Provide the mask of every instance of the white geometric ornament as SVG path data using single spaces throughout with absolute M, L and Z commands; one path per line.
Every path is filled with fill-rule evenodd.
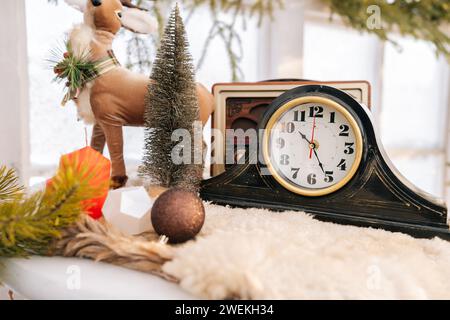
M 144 232 L 153 231 L 151 220 L 151 211 L 153 203 L 144 187 L 135 187 L 131 188 L 124 188 L 112 191 L 110 191 L 103 207 L 103 213 L 105 220 L 127 235 L 138 235 Z

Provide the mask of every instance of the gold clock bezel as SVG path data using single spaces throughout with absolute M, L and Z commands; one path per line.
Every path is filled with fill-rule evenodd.
M 356 120 L 346 108 L 334 101 L 325 97 L 313 96 L 304 96 L 289 101 L 276 110 L 269 120 L 265 128 L 263 139 L 263 156 L 267 167 L 272 175 L 278 183 L 288 190 L 297 194 L 310 197 L 316 197 L 330 194 L 342 188 L 352 179 L 360 165 L 363 152 L 363 142 L 361 130 Z M 334 109 L 342 114 L 347 120 L 352 128 L 353 129 L 356 141 L 355 150 L 355 160 L 347 175 L 337 183 L 329 187 L 318 189 L 310 189 L 294 185 L 293 183 L 282 177 L 272 164 L 269 152 L 269 141 L 271 130 L 283 114 L 291 108 L 307 103 L 316 103 L 325 105 Z

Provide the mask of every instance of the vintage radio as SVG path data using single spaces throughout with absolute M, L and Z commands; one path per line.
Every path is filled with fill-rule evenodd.
M 345 92 L 358 102 L 370 108 L 371 106 L 371 89 L 370 84 L 366 81 L 336 81 L 322 82 L 302 80 L 272 80 L 268 81 L 251 83 L 221 83 L 214 85 L 213 92 L 216 103 L 216 109 L 213 115 L 212 128 L 219 130 L 222 134 L 214 136 L 213 141 L 213 158 L 217 161 L 211 167 L 211 172 L 212 176 L 220 174 L 233 164 L 225 164 L 225 153 L 228 148 L 233 148 L 236 163 L 238 157 L 243 156 L 247 150 L 239 150 L 233 141 L 227 141 L 226 134 L 226 129 L 256 129 L 265 111 L 272 101 L 287 91 L 297 87 L 314 84 L 332 86 Z

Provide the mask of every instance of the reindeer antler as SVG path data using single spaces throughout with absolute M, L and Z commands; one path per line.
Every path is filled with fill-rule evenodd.
M 131 1 L 132 0 L 120 0 L 123 6 L 130 8 L 133 8 L 145 11 L 148 11 L 148 9 L 144 8 L 138 6 L 133 4 Z

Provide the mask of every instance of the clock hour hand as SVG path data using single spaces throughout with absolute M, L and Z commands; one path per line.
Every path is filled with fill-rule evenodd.
M 303 139 L 308 143 L 309 146 L 311 143 L 307 138 L 306 135 L 305 135 L 300 131 L 298 131 L 302 138 Z

